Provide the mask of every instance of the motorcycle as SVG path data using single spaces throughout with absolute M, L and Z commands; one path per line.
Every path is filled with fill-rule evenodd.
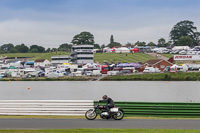
M 90 109 L 85 113 L 85 117 L 89 120 L 93 120 L 96 119 L 98 113 L 99 113 L 101 118 L 104 119 L 111 119 L 113 118 L 115 120 L 119 120 L 123 119 L 124 115 L 124 111 L 120 108 L 118 108 L 114 107 L 110 109 L 110 111 L 107 110 L 107 108 L 106 110 L 104 106 L 99 105 L 99 103 L 96 105 L 95 105 L 94 109 Z

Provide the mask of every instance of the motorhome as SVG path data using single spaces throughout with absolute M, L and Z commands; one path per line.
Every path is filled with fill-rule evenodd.
M 182 72 L 187 72 L 188 70 L 188 66 L 185 64 L 181 65 L 183 66 L 174 65 L 170 67 L 170 71 L 171 73 Z

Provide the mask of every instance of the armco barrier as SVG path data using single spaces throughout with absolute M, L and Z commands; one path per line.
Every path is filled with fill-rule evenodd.
M 0 115 L 84 115 L 85 113 L 88 109 L 93 108 L 93 101 L 91 100 L 0 100 Z
M 188 117 L 200 117 L 200 103 L 178 103 L 152 102 L 115 102 L 115 106 L 123 109 L 125 113 L 125 116 L 163 116 Z M 97 102 L 96 100 L 94 104 L 98 103 Z

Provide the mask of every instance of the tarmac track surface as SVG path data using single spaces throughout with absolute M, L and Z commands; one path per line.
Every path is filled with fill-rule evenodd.
M 90 121 L 85 119 L 0 119 L 0 129 L 67 129 L 88 128 L 113 128 L 134 129 L 200 129 L 200 120 L 185 120 L 159 119 L 126 119 L 118 121 L 114 120 L 105 120 L 99 119 Z

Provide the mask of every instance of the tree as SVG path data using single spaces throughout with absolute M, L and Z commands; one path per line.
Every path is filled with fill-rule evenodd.
M 101 49 L 101 48 L 99 44 L 94 44 L 94 49 Z
M 72 47 L 73 46 L 66 43 L 62 44 L 61 44 L 58 49 L 58 50 L 63 51 L 70 51 Z
M 33 51 L 35 51 L 35 53 L 44 53 L 45 52 L 45 48 L 41 46 L 35 45 L 31 45 L 30 48 L 31 53 L 33 53 Z M 34 49 L 34 50 L 33 50 L 33 49 Z
M 117 47 L 121 47 L 122 45 L 121 44 L 117 42 L 114 42 L 109 44 L 106 46 L 110 48 Z
M 135 45 L 140 46 L 146 46 L 146 43 L 145 42 L 141 42 L 137 41 L 135 44 Z
M 38 53 L 38 49 L 36 48 L 32 48 L 32 49 L 28 51 L 31 53 Z
M 158 41 L 158 46 L 161 47 L 166 47 L 166 40 L 164 38 L 160 38 Z
M 88 44 L 92 44 L 93 46 L 94 42 L 94 38 L 93 34 L 92 34 L 89 32 L 81 32 L 81 33 L 74 36 L 72 42 L 74 44 L 79 45 Z
M 114 39 L 113 35 L 111 35 L 110 42 L 110 43 L 114 43 Z
M 51 49 L 49 48 L 47 48 L 45 52 L 47 53 L 51 52 Z
M 192 45 L 190 46 L 193 46 L 198 45 L 198 44 L 200 40 L 199 37 L 200 39 L 200 33 L 198 32 L 197 31 L 197 27 L 194 26 L 194 22 L 187 20 L 183 21 L 181 21 L 176 24 L 173 28 L 170 33 L 170 37 L 174 44 L 175 45 L 177 45 L 179 39 L 183 36 L 183 37 L 185 36 L 189 36 L 193 41 Z
M 101 49 L 104 49 L 105 48 L 105 44 L 103 44 L 102 46 L 101 44 Z
M 146 45 L 151 46 L 155 46 L 155 43 L 151 42 L 150 42 Z
M 114 47 L 118 46 L 116 47 L 121 47 L 122 45 L 120 43 L 116 42 L 114 42 L 114 38 L 112 34 L 110 40 L 110 43 L 106 46 L 110 48 Z
M 15 47 L 9 52 L 13 53 L 17 53 L 18 52 Z
M 26 53 L 30 50 L 29 49 L 25 44 L 20 44 L 22 45 L 16 45 L 15 48 L 18 53 Z
M 183 36 L 177 41 L 177 45 L 180 46 L 192 46 L 193 42 L 193 39 L 188 36 Z
M 14 47 L 14 45 L 10 43 L 9 44 L 5 44 L 0 47 L 0 51 L 5 52 L 11 52 L 11 51 Z
M 51 52 L 53 52 L 57 51 L 57 48 L 53 48 L 52 47 Z
M 126 44 L 124 45 L 127 47 L 134 47 L 134 45 L 129 42 Z

